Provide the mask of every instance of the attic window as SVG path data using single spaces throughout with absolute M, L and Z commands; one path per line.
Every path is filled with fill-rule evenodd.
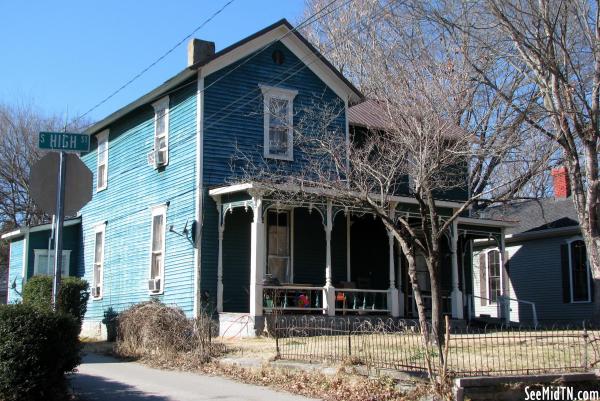
M 272 58 L 275 64 L 280 65 L 282 65 L 285 61 L 285 57 L 282 51 L 280 50 L 274 50 L 272 54 Z

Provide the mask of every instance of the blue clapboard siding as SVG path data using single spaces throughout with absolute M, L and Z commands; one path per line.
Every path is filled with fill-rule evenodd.
M 225 224 L 225 229 L 223 243 L 223 264 L 224 268 L 223 273 L 223 307 L 225 312 L 249 312 L 250 268 L 250 228 L 252 220 L 252 212 L 250 208 L 247 212 L 242 208 L 237 208 L 226 215 Z
M 82 210 L 83 242 L 84 251 L 79 273 L 91 283 L 92 279 L 94 248 L 94 229 L 97 224 L 107 221 L 104 266 L 104 293 L 102 300 L 90 300 L 86 319 L 98 321 L 109 306 L 121 310 L 135 303 L 156 297 L 168 304 L 177 304 L 190 316 L 193 310 L 194 280 L 193 246 L 189 240 L 167 230 L 172 224 L 175 231 L 181 232 L 187 221 L 189 229 L 194 218 L 196 189 L 195 182 L 196 171 L 195 154 L 196 126 L 196 83 L 192 82 L 170 95 L 169 148 L 169 165 L 157 170 L 147 164 L 147 154 L 154 148 L 154 112 L 151 105 L 145 105 L 110 126 L 109 141 L 108 185 L 106 190 L 94 194 L 92 201 Z M 151 207 L 166 203 L 170 202 L 166 216 L 166 235 L 164 295 L 150 296 L 147 288 L 150 265 Z M 96 169 L 97 157 L 95 139 L 91 152 L 81 158 L 94 173 L 94 191 L 96 186 Z
M 25 239 L 21 237 L 21 239 L 11 241 L 10 245 L 9 264 L 9 271 L 8 284 L 9 288 L 8 293 L 8 303 L 16 303 L 21 301 L 21 296 L 19 295 L 22 291 L 23 278 L 24 248 Z M 14 290 L 11 287 L 14 282 L 16 286 Z
M 208 187 L 227 184 L 240 178 L 240 166 L 233 158 L 241 153 L 249 157 L 260 158 L 263 152 L 263 141 L 264 131 L 262 94 L 258 84 L 263 84 L 295 90 L 299 91 L 294 100 L 295 124 L 299 121 L 302 111 L 309 107 L 317 110 L 324 104 L 339 106 L 341 101 L 312 71 L 281 43 L 277 42 L 250 60 L 244 59 L 205 78 L 203 141 L 203 179 L 204 187 L 202 245 L 202 266 L 201 289 L 209 292 L 214 303 L 216 296 L 217 255 L 218 248 L 217 213 L 214 201 L 208 195 Z M 324 279 L 324 232 L 321 226 L 317 235 L 321 236 L 322 254 L 313 249 L 307 251 L 314 255 L 316 251 L 315 262 L 319 260 L 318 265 L 311 265 L 317 275 L 305 275 L 306 279 L 322 284 Z M 294 149 L 294 161 L 274 162 L 282 172 L 302 169 L 302 156 L 298 150 Z M 340 133 L 340 140 L 344 140 L 345 116 L 343 111 L 330 127 Z M 273 62 L 272 53 L 275 49 L 283 51 L 285 61 L 281 66 Z M 295 265 L 296 275 L 298 271 Z M 297 251 L 296 256 L 301 254 Z

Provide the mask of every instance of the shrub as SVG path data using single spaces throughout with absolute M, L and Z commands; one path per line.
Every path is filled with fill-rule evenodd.
M 65 382 L 64 373 L 72 371 L 80 362 L 79 327 L 75 318 L 70 315 L 24 304 L 0 305 L 0 399 L 5 401 L 22 400 L 52 400 L 61 399 L 65 393 Z
M 202 362 L 208 361 L 210 357 L 217 353 L 217 347 L 211 343 L 211 332 L 213 324 L 212 319 L 204 315 L 196 319 L 188 319 L 180 308 L 165 305 L 157 301 L 149 301 L 134 305 L 128 309 L 120 313 L 117 319 L 118 325 L 117 352 L 124 356 L 133 357 L 159 357 L 169 359 L 176 358 L 179 353 L 192 353 Z
M 89 297 L 89 284 L 85 280 L 75 277 L 62 277 L 58 300 L 58 310 L 73 315 L 77 320 L 80 327 L 87 309 L 87 304 Z M 51 309 L 52 288 L 53 284 L 52 277 L 48 276 L 33 276 L 25 285 L 23 292 L 23 303 L 36 307 L 44 309 Z

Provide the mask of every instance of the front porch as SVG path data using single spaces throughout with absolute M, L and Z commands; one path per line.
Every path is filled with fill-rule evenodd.
M 218 253 L 216 307 L 219 313 L 237 314 L 253 329 L 249 332 L 261 333 L 265 314 L 310 314 L 330 316 L 387 316 L 395 318 L 413 318 L 417 316 L 404 258 L 391 233 L 387 231 L 382 222 L 365 211 L 337 205 L 332 199 L 316 198 L 312 201 L 271 199 L 251 183 L 213 189 L 208 192 L 216 203 L 218 214 Z M 471 240 L 476 237 L 488 237 L 494 234 L 502 235 L 502 228 L 489 221 L 470 219 L 458 219 L 441 245 L 444 252 L 442 268 L 443 312 L 455 319 L 464 319 L 468 310 L 467 305 L 472 290 L 471 277 Z M 417 267 L 420 286 L 425 294 L 426 301 L 430 306 L 429 281 L 424 258 L 417 256 Z M 414 206 L 409 198 L 398 197 L 397 213 L 409 213 Z M 451 202 L 440 202 L 440 207 L 450 208 L 460 206 Z

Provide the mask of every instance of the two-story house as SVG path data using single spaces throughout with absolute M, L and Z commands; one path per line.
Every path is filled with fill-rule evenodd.
M 157 88 L 90 127 L 92 150 L 80 157 L 94 173 L 94 196 L 75 219 L 69 220 L 65 240 L 65 255 L 69 260 L 68 273 L 86 278 L 92 289 L 84 325 L 85 335 L 101 336 L 103 314 L 109 307 L 119 311 L 133 304 L 153 298 L 179 306 L 190 318 L 206 307 L 218 315 L 222 335 L 252 335 L 261 332 L 265 316 L 278 306 L 288 313 L 309 313 L 329 316 L 379 314 L 401 317 L 416 316 L 401 252 L 381 222 L 362 210 L 349 210 L 330 197 L 284 203 L 271 197 L 258 180 L 241 179 L 231 159 L 239 152 L 292 171 L 302 168 L 301 156 L 294 146 L 294 126 L 299 111 L 326 102 L 341 105 L 343 111 L 333 123 L 342 141 L 350 142 L 353 131 L 377 127 L 377 111 L 370 102 L 363 102 L 362 94 L 284 19 L 216 53 L 212 42 L 193 40 L 189 46 L 187 68 Z M 464 217 L 455 222 L 444 246 L 447 252 L 444 266 L 445 310 L 455 319 L 464 319 L 471 292 L 471 243 L 474 238 L 503 237 L 504 223 Z M 2 236 L 10 242 L 10 302 L 18 302 L 23 282 L 35 274 L 48 274 L 48 250 L 49 226 L 25 227 Z M 408 195 L 399 194 L 395 200 L 399 212 L 411 214 L 417 203 Z M 461 206 L 461 195 L 437 203 L 448 212 Z M 427 293 L 428 281 L 423 258 L 418 259 L 422 286 Z

